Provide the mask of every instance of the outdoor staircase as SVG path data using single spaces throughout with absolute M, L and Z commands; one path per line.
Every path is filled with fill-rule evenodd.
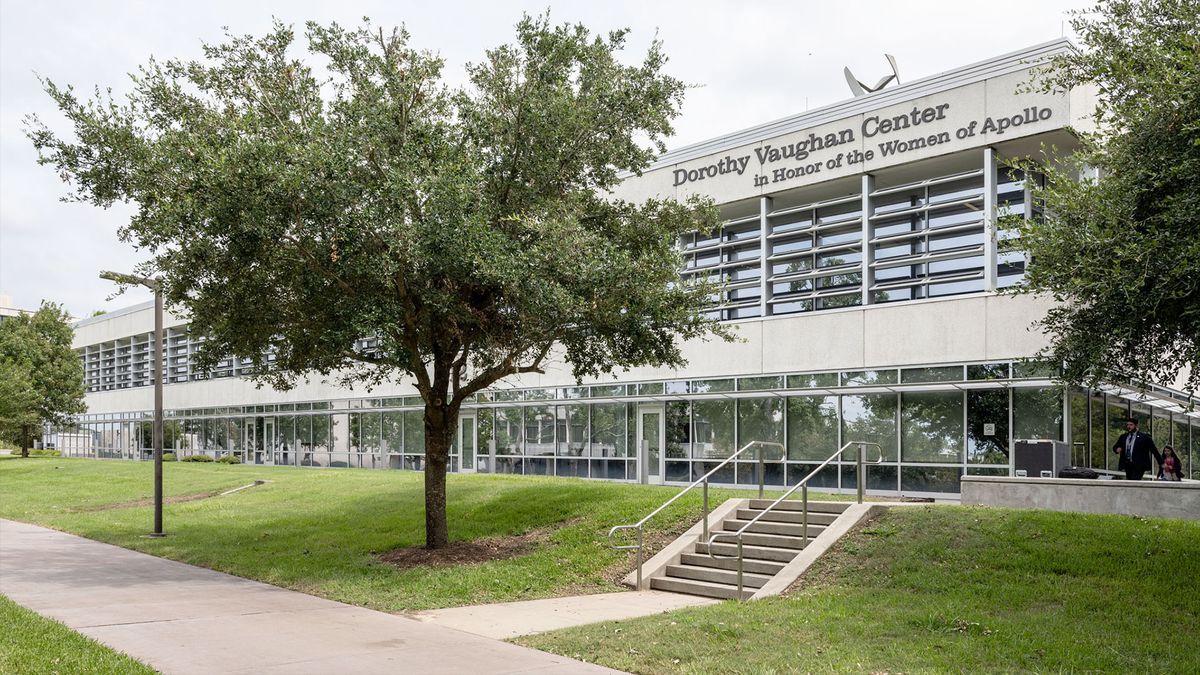
M 839 518 L 851 504 L 847 502 L 808 502 L 808 538 L 804 537 L 803 503 L 799 501 L 782 501 L 743 534 L 743 584 L 742 599 L 748 599 L 783 569 L 818 535 Z M 710 547 L 706 541 L 699 541 L 687 547 L 680 555 L 678 561 L 665 566 L 660 573 L 648 578 L 651 589 L 724 599 L 738 598 L 737 542 L 731 537 L 710 546 L 715 557 L 709 555 Z M 711 529 L 710 535 L 720 532 L 736 532 L 771 505 L 771 500 L 750 499 L 744 508 L 739 508 Z

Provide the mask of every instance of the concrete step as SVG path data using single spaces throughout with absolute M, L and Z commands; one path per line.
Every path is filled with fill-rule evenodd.
M 840 514 L 844 512 L 854 502 L 826 502 L 809 500 L 809 507 L 810 514 L 814 512 Z M 803 505 L 799 498 L 789 498 L 776 506 L 772 511 L 803 511 Z M 770 506 L 773 500 L 751 499 L 750 508 L 756 510 L 761 510 Z
M 724 557 L 712 557 L 699 553 L 684 553 L 680 560 L 681 564 L 737 571 L 737 560 Z M 743 571 L 757 574 L 774 575 L 784 567 L 786 563 L 745 558 L 743 562 Z M 718 553 L 719 556 L 723 556 L 726 554 Z M 736 555 L 735 549 L 732 555 Z
M 799 551 L 794 548 L 783 548 L 771 546 L 764 546 L 750 545 L 747 541 L 743 548 L 743 555 L 746 560 L 755 560 L 786 563 L 795 558 Z M 718 542 L 712 545 L 713 552 L 719 556 L 737 556 L 737 544 Z M 708 556 L 709 548 L 708 543 L 697 543 L 695 548 L 697 554 Z
M 761 521 L 783 522 L 799 524 L 803 522 L 803 513 L 799 511 L 788 511 L 772 510 L 764 515 Z M 827 525 L 832 524 L 840 514 L 824 513 L 810 511 L 808 515 L 808 525 Z M 762 513 L 762 510 L 738 509 L 735 516 L 741 520 L 750 520 Z
M 668 577 L 655 577 L 650 580 L 650 585 L 652 589 L 723 599 L 733 599 L 738 597 L 736 585 L 731 585 Z M 742 599 L 748 599 L 753 595 L 754 589 L 745 587 L 742 594 Z
M 770 522 L 764 520 L 751 525 L 746 533 L 755 533 L 781 535 L 796 537 L 803 537 L 805 532 L 803 524 L 797 524 L 778 522 Z M 747 525 L 750 521 L 734 519 L 724 521 L 721 525 L 722 530 L 730 532 L 736 531 Z M 810 539 L 815 537 L 825 530 L 825 525 L 816 525 L 809 523 L 807 530 Z
M 668 565 L 666 569 L 666 577 L 679 578 L 716 583 L 721 583 L 736 586 L 737 582 L 737 575 L 736 570 L 725 570 L 702 566 L 684 565 Z M 771 579 L 771 575 L 758 574 L 743 571 L 743 588 L 759 588 Z
M 800 536 L 748 532 L 741 536 L 744 545 L 794 549 L 798 550 L 804 548 L 806 544 L 805 540 Z M 727 537 L 717 541 L 720 543 L 728 543 L 736 548 L 736 537 Z

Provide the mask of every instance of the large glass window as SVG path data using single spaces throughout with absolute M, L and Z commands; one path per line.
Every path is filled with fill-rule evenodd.
M 905 392 L 902 396 L 903 459 L 907 461 L 924 462 L 957 463 L 962 461 L 963 443 L 963 393 L 958 391 L 913 393 Z
M 559 456 L 580 456 L 584 454 L 587 446 L 587 436 L 588 410 L 586 405 L 568 405 L 557 407 L 557 436 L 558 452 Z M 580 475 L 574 473 L 570 475 Z
M 897 394 L 871 394 L 869 395 L 841 396 L 843 443 L 853 441 L 864 441 L 878 443 L 882 448 L 885 461 L 895 461 L 897 457 Z M 874 453 L 867 455 L 873 457 Z
M 784 400 L 779 398 L 752 398 L 738 400 L 738 439 L 736 445 L 740 448 L 753 441 L 759 441 L 783 444 L 785 440 L 784 435 Z M 778 448 L 771 447 L 765 449 L 767 459 L 782 459 L 782 454 Z M 752 458 L 757 456 L 756 452 L 751 454 Z
M 555 419 L 553 406 L 535 406 L 525 409 L 525 455 L 554 455 L 554 448 Z
M 901 475 L 901 490 L 905 492 L 924 492 L 947 493 L 959 492 L 962 469 L 957 467 L 933 467 L 907 466 L 902 468 Z
M 1041 439 L 1062 440 L 1063 405 L 1062 398 L 1062 389 L 1055 387 L 1045 388 L 1021 388 L 1013 390 L 1013 417 L 1014 435 L 1016 439 Z
M 690 440 L 690 403 L 685 401 L 673 401 L 666 404 L 666 416 L 665 423 L 666 443 L 665 458 L 670 459 L 685 459 L 689 456 Z
M 1125 421 L 1130 415 L 1127 402 L 1115 397 L 1108 397 L 1107 416 L 1107 440 L 1105 444 L 1105 455 L 1107 459 L 1107 469 L 1116 471 L 1119 464 L 1119 457 L 1110 450 L 1125 431 Z
M 286 415 L 281 415 L 276 418 L 276 431 L 277 439 L 276 444 L 280 449 L 280 454 L 285 454 L 290 458 L 296 447 L 295 440 L 295 420 L 294 416 Z
M 838 449 L 838 417 L 836 396 L 793 396 L 787 398 L 787 434 L 788 456 L 790 460 L 824 460 Z
M 725 458 L 730 456 L 735 450 L 734 400 L 704 400 L 693 402 L 693 457 L 700 459 Z
M 1007 464 L 1009 460 L 1009 390 L 975 390 L 967 392 L 967 449 L 966 462 L 978 464 Z
M 360 429 L 360 452 L 367 453 L 378 453 L 380 449 L 381 419 L 381 414 L 377 412 L 367 412 L 361 414 Z
M 1103 394 L 1092 393 L 1091 398 L 1089 432 L 1088 440 L 1089 446 L 1089 466 L 1097 469 L 1106 469 L 1108 451 L 1105 441 L 1106 430 L 1105 425 L 1105 398 Z
M 496 421 L 496 455 L 512 455 L 521 454 L 522 409 L 515 407 L 495 409 Z
M 590 453 L 592 457 L 623 457 L 627 456 L 626 447 L 626 404 L 622 403 L 591 404 L 591 444 Z
M 391 453 L 401 453 L 403 450 L 403 413 L 396 411 L 391 411 L 382 413 L 382 423 L 381 437 L 384 452 Z
M 1088 432 L 1089 420 L 1088 411 L 1089 397 L 1085 391 L 1071 391 L 1069 397 L 1071 409 L 1070 419 L 1071 423 L 1071 466 L 1088 466 L 1089 462 L 1088 454 Z
M 403 450 L 405 454 L 414 455 L 423 455 L 425 451 L 424 415 L 423 410 L 403 411 L 403 435 L 404 439 Z

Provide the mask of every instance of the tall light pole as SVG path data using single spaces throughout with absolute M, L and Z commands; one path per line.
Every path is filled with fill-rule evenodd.
M 156 538 L 165 536 L 162 517 L 163 505 L 162 474 L 163 458 L 163 355 L 165 347 L 163 340 L 163 313 L 161 284 L 159 280 L 135 275 L 106 271 L 100 273 L 100 278 L 126 285 L 139 285 L 147 287 L 154 292 L 155 305 L 154 352 L 153 363 L 154 383 L 153 459 L 154 465 L 154 519 L 153 532 L 147 536 Z

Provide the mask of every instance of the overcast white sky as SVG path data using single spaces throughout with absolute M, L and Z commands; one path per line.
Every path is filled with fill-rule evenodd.
M 128 0 L 85 2 L 0 0 L 0 294 L 12 295 L 15 306 L 34 309 L 43 299 L 63 303 L 77 317 L 142 301 L 149 296 L 133 292 L 110 301 L 111 284 L 96 277 L 101 269 L 128 270 L 141 256 L 115 234 L 130 208 L 106 210 L 58 201 L 66 189 L 51 169 L 36 165 L 36 156 L 23 132 L 22 117 L 34 112 L 53 125 L 61 122 L 34 73 L 87 90 L 96 85 L 122 91 L 128 73 L 150 57 L 197 57 L 202 41 L 219 41 L 224 25 L 236 33 L 263 33 L 274 17 L 299 26 L 308 19 L 355 24 L 363 15 L 382 25 L 406 24 L 416 45 L 438 51 L 447 61 L 446 74 L 451 83 L 460 83 L 463 63 L 480 60 L 484 49 L 510 40 L 521 13 L 551 10 L 554 21 L 581 22 L 595 30 L 631 27 L 630 52 L 641 51 L 657 32 L 665 44 L 672 74 L 700 87 L 690 91 L 670 147 L 677 147 L 851 97 L 841 70 L 846 65 L 868 84 L 888 73 L 883 53 L 895 54 L 904 82 L 1062 36 L 1068 10 L 1086 6 L 1085 0 L 1010 0 L 1004 3 L 919 1 L 833 2 L 604 1 L 378 2 L 363 0 L 266 2 L 217 0 L 184 3 Z

